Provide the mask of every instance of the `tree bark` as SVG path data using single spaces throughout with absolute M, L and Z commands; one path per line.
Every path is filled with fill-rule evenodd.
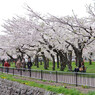
M 76 59 L 76 67 L 77 65 L 80 69 L 81 65 L 81 62 L 83 62 L 82 53 L 84 46 L 82 46 L 82 42 L 81 44 L 79 38 L 78 41 L 78 48 L 71 43 L 67 41 L 66 42 L 70 45 L 71 45 L 75 53 Z
M 59 57 L 58 53 L 56 54 L 57 60 L 57 68 L 59 68 Z
M 81 51 L 77 49 L 78 50 L 73 50 L 75 51 L 76 59 L 76 67 L 77 65 L 80 69 L 81 65 L 81 62 L 83 62 L 82 53 L 82 49 Z
M 64 71 L 64 70 L 66 66 L 66 59 L 62 56 L 60 56 L 60 70 L 63 71 Z
M 39 67 L 38 56 L 37 54 L 35 57 L 35 64 L 37 67 L 38 69 Z
M 46 61 L 47 63 L 47 67 L 49 67 L 49 59 L 47 57 Z
M 48 69 L 46 59 L 45 55 L 43 53 L 43 57 L 44 65 L 44 69 Z
M 70 70 L 72 70 L 72 51 L 70 50 L 69 49 L 68 54 L 67 60 L 68 70 L 72 71 Z
M 92 65 L 92 59 L 91 61 L 93 53 L 91 52 L 90 51 L 89 60 L 89 64 Z
M 64 71 L 65 68 L 67 63 L 67 59 L 66 55 L 67 57 L 66 53 L 63 53 L 63 51 L 59 51 L 60 61 L 60 70 L 63 71 Z
M 52 59 L 53 61 L 53 65 L 52 70 L 55 70 L 55 59 L 54 55 L 51 54 Z

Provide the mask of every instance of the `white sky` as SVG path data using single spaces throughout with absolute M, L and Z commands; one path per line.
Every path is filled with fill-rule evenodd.
M 22 15 L 26 14 L 26 9 L 25 11 L 24 7 L 27 3 L 34 11 L 45 14 L 49 13 L 53 15 L 59 16 L 72 15 L 72 10 L 73 8 L 75 15 L 76 13 L 79 17 L 83 17 L 87 15 L 85 5 L 87 4 L 94 3 L 95 1 L 93 0 L 0 0 L 0 25 L 4 22 L 3 19 L 7 19 L 12 17 L 16 15 Z M 0 26 L 0 32 L 2 29 L 2 27 Z

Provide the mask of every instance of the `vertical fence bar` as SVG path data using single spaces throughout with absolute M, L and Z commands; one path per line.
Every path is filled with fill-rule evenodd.
M 41 80 L 43 80 L 43 71 L 41 69 Z
M 90 87 L 90 75 L 88 75 L 88 84 Z
M 30 72 L 30 78 L 31 76 L 31 69 L 29 70 Z
M 58 74 L 56 70 L 56 83 L 58 83 Z
M 65 78 L 65 75 L 64 73 L 60 74 L 59 76 L 60 71 L 58 74 L 58 71 L 57 71 L 53 73 L 51 72 L 50 70 L 50 80 L 52 76 L 52 74 L 54 74 L 55 79 L 53 79 L 57 82 L 56 83 L 60 82 L 60 78 L 62 78 L 61 82 L 62 81 L 64 81 L 62 80 L 66 81 L 66 83 L 76 84 L 74 85 L 78 86 L 78 84 L 83 85 L 92 86 L 90 87 L 95 87 L 95 86 L 94 82 L 95 78 L 93 74 L 92 75 L 88 73 L 86 73 L 86 77 L 87 76 L 86 78 L 84 73 L 79 73 L 77 72 L 73 73 L 75 72 L 68 74 L 70 73 L 66 73 L 67 76 Z M 45 72 L 42 70 L 40 70 L 40 75 L 39 72 L 37 74 L 37 70 L 33 71 L 33 74 L 31 68 L 29 71 L 29 75 L 27 75 L 31 77 L 33 75 L 31 75 L 32 73 L 35 77 L 36 78 L 40 78 L 40 80 L 42 80 L 46 78 L 49 80 L 47 77 L 49 77 L 46 75 L 49 75 L 49 73 Z M 21 77 L 23 75 L 23 71 L 25 70 L 21 69 L 17 69 L 13 68 L 13 71 L 12 70 L 12 68 L 8 68 L 10 71 L 8 72 L 8 70 L 6 70 L 7 68 L 7 67 L 1 66 L 3 67 L 0 67 L 2 69 L 0 69 L 3 74 L 5 71 L 5 69 L 7 72 L 8 73 L 10 73 L 12 71 L 13 75 L 15 75 L 15 70 L 17 70 L 21 72 L 17 74 L 20 74 Z M 71 74 L 74 74 L 74 77 L 71 76 Z M 70 77 L 74 78 L 70 80 Z M 45 77 L 44 75 L 45 73 Z M 63 74 L 64 74 L 63 76 L 62 74 Z
M 76 87 L 77 85 L 77 73 L 78 75 L 77 71 L 75 74 L 76 78 Z

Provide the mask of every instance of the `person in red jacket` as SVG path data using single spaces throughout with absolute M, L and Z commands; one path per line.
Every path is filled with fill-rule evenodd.
M 9 69 L 10 65 L 7 60 L 6 60 L 4 64 L 5 70 L 6 68 L 5 72 L 9 72 Z

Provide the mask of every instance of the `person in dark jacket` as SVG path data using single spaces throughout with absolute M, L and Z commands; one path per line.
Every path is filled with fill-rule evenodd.
M 27 66 L 29 70 L 30 69 L 31 69 L 32 64 L 31 59 L 32 58 L 28 58 Z
M 79 67 L 76 67 L 74 70 L 74 72 L 79 72 Z

